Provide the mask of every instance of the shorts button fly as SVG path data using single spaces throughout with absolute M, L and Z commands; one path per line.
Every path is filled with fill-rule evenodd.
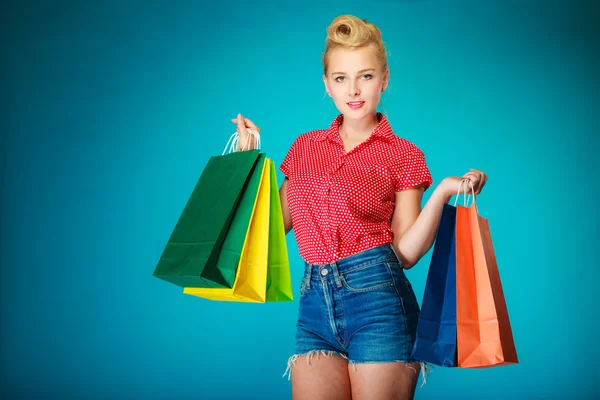
M 328 270 L 326 269 L 322 269 L 321 271 L 321 275 L 324 276 L 326 276 L 328 274 Z

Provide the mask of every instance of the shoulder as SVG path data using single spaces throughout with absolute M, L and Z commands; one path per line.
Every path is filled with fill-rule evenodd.
M 391 156 L 393 163 L 401 163 L 407 160 L 415 158 L 424 158 L 425 156 L 423 151 L 414 143 L 404 138 L 398 136 L 394 136 L 391 140 L 391 144 L 393 148 Z

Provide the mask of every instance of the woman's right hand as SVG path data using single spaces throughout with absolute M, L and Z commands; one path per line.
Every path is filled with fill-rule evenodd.
M 260 129 L 250 120 L 242 116 L 242 114 L 238 114 L 237 117 L 232 119 L 232 123 L 236 124 L 236 129 L 239 139 L 236 151 L 250 150 L 255 148 L 255 136 L 248 133 L 248 129 L 252 129 L 260 133 Z

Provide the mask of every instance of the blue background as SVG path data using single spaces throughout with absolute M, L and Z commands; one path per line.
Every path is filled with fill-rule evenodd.
M 230 121 L 239 111 L 260 125 L 264 151 L 279 165 L 295 137 L 309 130 L 328 127 L 338 112 L 323 90 L 321 57 L 327 25 L 338 15 L 350 13 L 378 24 L 388 48 L 392 82 L 382 101 L 395 133 L 416 143 L 425 153 L 436 184 L 449 175 L 461 175 L 472 167 L 486 171 L 490 179 L 479 200 L 480 213 L 489 219 L 520 361 L 518 365 L 481 370 L 435 369 L 417 395 L 419 399 L 590 398 L 600 395 L 596 366 L 600 353 L 597 324 L 598 263 L 594 258 L 598 235 L 598 162 L 600 63 L 599 6 L 579 1 L 458 1 L 284 2 L 102 1 L 64 1 L 15 1 L 3 3 L 2 18 L 1 221 L 1 392 L 4 397 L 147 398 L 290 399 L 290 383 L 281 377 L 293 350 L 298 291 L 302 266 L 292 234 L 288 235 L 295 299 L 294 303 L 248 304 L 213 302 L 182 294 L 180 289 L 151 275 L 178 217 L 209 157 L 221 153 L 234 127 Z M 422 297 L 431 251 L 408 273 L 418 298 Z

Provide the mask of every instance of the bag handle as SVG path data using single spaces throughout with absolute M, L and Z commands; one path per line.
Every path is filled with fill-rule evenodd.
M 229 149 L 228 154 L 236 152 L 237 147 L 239 140 L 239 135 L 236 130 L 230 137 L 226 145 L 222 155 L 225 155 L 225 152 Z M 259 132 L 251 128 L 247 128 L 248 133 L 256 138 L 255 145 L 254 149 L 260 149 L 260 137 Z M 245 143 L 243 151 L 250 150 L 249 145 L 249 140 Z
M 459 197 L 461 192 L 461 188 L 463 185 L 465 186 L 464 191 L 464 195 L 463 193 L 464 199 L 463 206 L 467 207 L 467 204 L 471 195 L 472 194 L 467 194 L 467 182 L 471 185 L 471 189 L 473 198 L 472 203 L 476 203 L 475 198 L 474 188 L 473 184 L 470 179 L 463 179 L 459 184 L 458 191 L 456 195 L 454 206 L 458 205 L 457 204 L 458 198 Z

